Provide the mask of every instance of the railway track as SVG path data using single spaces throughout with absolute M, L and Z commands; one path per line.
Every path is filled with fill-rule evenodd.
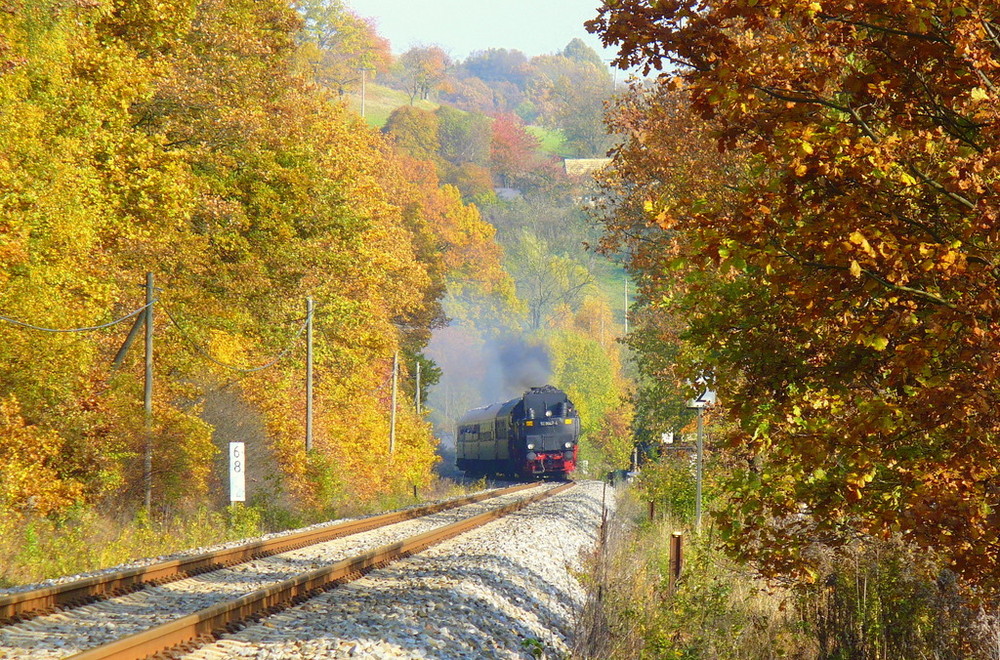
M 71 658 L 82 660 L 117 658 L 141 658 L 206 636 L 237 623 L 282 608 L 447 539 L 565 489 L 572 484 L 555 487 L 527 484 L 418 508 L 323 527 L 229 549 L 31 591 L 0 596 L 0 615 L 9 623 L 0 629 L 0 658 Z

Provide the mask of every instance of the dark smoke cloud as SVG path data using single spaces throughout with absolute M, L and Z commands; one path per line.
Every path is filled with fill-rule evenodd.
M 552 368 L 550 358 L 543 345 L 530 344 L 518 337 L 509 337 L 499 340 L 492 348 L 488 343 L 486 349 L 494 348 L 495 354 L 492 363 L 499 379 L 499 388 L 495 388 L 491 391 L 484 388 L 484 395 L 495 393 L 501 399 L 507 399 L 518 396 L 531 387 L 538 387 L 549 383 L 552 376 Z
M 475 332 L 471 332 L 457 323 L 435 331 L 426 353 L 442 370 L 441 380 L 429 393 L 427 406 L 431 411 L 430 418 L 441 441 L 442 455 L 455 446 L 453 437 L 455 421 L 470 409 L 509 400 L 520 396 L 528 389 L 552 383 L 552 366 L 550 357 L 542 344 L 532 343 L 517 335 L 502 335 L 498 338 L 485 339 Z M 447 459 L 449 465 L 453 464 L 453 456 Z

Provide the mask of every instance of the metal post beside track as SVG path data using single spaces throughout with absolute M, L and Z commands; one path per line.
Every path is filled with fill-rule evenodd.
M 695 507 L 695 531 L 700 534 L 702 521 L 702 494 L 703 472 L 703 407 L 698 407 L 697 412 L 696 460 L 696 484 Z
M 682 532 L 676 531 L 672 533 L 669 548 L 669 559 L 668 592 L 672 594 L 675 591 L 676 583 L 680 576 L 683 564 L 683 556 L 682 541 L 683 537 Z

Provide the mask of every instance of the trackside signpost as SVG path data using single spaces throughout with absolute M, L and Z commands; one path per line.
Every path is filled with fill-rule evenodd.
M 246 466 L 244 442 L 231 442 L 229 450 L 230 474 L 230 499 L 231 503 L 240 502 L 245 502 L 245 474 Z
M 700 534 L 702 515 L 702 492 L 703 470 L 703 411 L 706 406 L 710 406 L 716 402 L 716 392 L 707 389 L 702 395 L 695 399 L 688 400 L 686 404 L 687 408 L 697 410 L 696 462 L 696 486 L 695 509 L 695 532 Z

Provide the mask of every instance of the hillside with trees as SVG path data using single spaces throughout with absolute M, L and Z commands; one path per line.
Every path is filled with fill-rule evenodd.
M 613 143 L 604 123 L 605 104 L 614 92 L 613 76 L 596 52 L 579 39 L 573 39 L 561 52 L 529 58 L 521 51 L 491 48 L 475 52 L 463 61 L 452 62 L 439 47 L 417 47 L 405 52 L 388 72 L 377 77 L 381 83 L 408 93 L 411 100 L 432 98 L 461 110 L 496 117 L 516 115 L 524 124 L 537 125 L 561 133 L 568 155 L 576 157 L 603 157 Z
M 403 402 L 397 408 L 394 447 L 389 444 L 394 354 L 399 356 L 400 402 L 414 401 L 414 370 L 421 365 L 423 400 L 439 378 L 450 379 L 437 392 L 461 389 L 470 406 L 483 403 L 473 391 L 485 373 L 439 371 L 427 346 L 436 332 L 455 332 L 476 347 L 515 336 L 544 350 L 553 378 L 574 387 L 596 458 L 620 463 L 629 451 L 617 324 L 602 286 L 623 274 L 582 254 L 581 240 L 594 232 L 577 209 L 586 187 L 565 178 L 559 162 L 542 152 L 524 117 L 560 132 L 568 147 L 588 154 L 606 144 L 572 123 L 569 93 L 584 78 L 610 93 L 606 71 L 576 45 L 532 65 L 517 84 L 506 78 L 481 81 L 511 94 L 501 111 L 458 101 L 458 82 L 476 87 L 470 72 L 429 51 L 394 56 L 370 23 L 339 1 L 272 2 L 74 3 L 52 2 L 8 5 L 0 14 L 0 216 L 0 556 L 9 582 L 38 577 L 50 545 L 81 554 L 74 570 L 114 560 L 85 536 L 116 521 L 150 553 L 152 540 L 198 532 L 243 534 L 385 502 L 433 482 L 436 441 L 429 418 Z M 411 100 L 374 129 L 348 105 L 362 84 L 378 75 Z M 248 506 L 226 508 L 225 448 L 237 439 L 248 443 L 252 482 Z M 311 323 L 314 344 L 311 446 L 306 447 L 305 329 Z M 144 412 L 143 320 L 152 307 L 152 411 Z M 547 292 L 533 287 L 539 273 L 565 274 L 544 279 Z M 146 303 L 147 272 L 155 277 L 151 303 Z
M 569 120 L 571 100 L 553 101 L 553 80 L 565 91 L 574 84 L 566 72 L 594 78 L 601 83 L 592 91 L 593 105 L 603 108 L 610 95 L 610 76 L 594 52 L 575 39 L 561 54 L 527 60 L 521 53 L 489 50 L 443 68 L 433 99 L 441 104 L 434 111 L 405 104 L 393 110 L 382 129 L 400 149 L 434 169 L 440 182 L 455 189 L 492 227 L 513 287 L 506 297 L 488 301 L 458 282 L 450 282 L 444 308 L 452 323 L 435 334 L 430 353 L 443 369 L 441 384 L 430 395 L 439 435 L 449 438 L 455 418 L 469 408 L 517 395 L 527 387 L 551 381 L 566 389 L 583 412 L 583 453 L 597 471 L 627 466 L 631 458 L 629 386 L 624 374 L 624 357 L 617 342 L 625 312 L 619 293 L 625 284 L 620 268 L 584 249 L 601 237 L 584 208 L 593 191 L 589 178 L 576 179 L 567 175 L 561 159 L 546 152 L 524 117 L 509 106 L 563 108 L 548 127 L 569 151 L 602 147 L 583 145 Z M 491 87 L 493 99 L 507 98 L 501 106 L 457 107 L 447 101 L 463 103 L 452 91 L 458 83 Z M 611 144 L 600 116 L 580 117 L 577 128 L 592 120 L 603 144 Z M 533 368 L 518 363 L 517 354 L 533 355 Z
M 574 39 L 559 53 L 531 58 L 518 51 L 486 49 L 454 63 L 436 46 L 407 50 L 377 82 L 405 94 L 410 102 L 392 109 L 381 128 L 397 147 L 435 173 L 438 182 L 456 191 L 492 227 L 512 289 L 486 299 L 457 280 L 450 280 L 444 306 L 450 326 L 437 331 L 429 353 L 442 368 L 441 382 L 429 395 L 438 434 L 448 441 L 455 420 L 466 409 L 519 394 L 527 387 L 551 381 L 567 389 L 584 412 L 584 457 L 599 471 L 628 466 L 632 455 L 630 385 L 624 374 L 627 361 L 618 342 L 624 320 L 624 275 L 620 267 L 585 248 L 600 241 L 600 233 L 585 209 L 594 192 L 590 178 L 568 176 L 561 155 L 604 156 L 614 141 L 603 121 L 605 109 L 613 94 L 613 77 L 598 55 L 579 39 Z M 516 364 L 515 354 L 530 355 L 531 369 Z M 539 135 L 558 145 L 559 157 L 544 145 Z M 357 85 L 352 107 L 360 108 Z

